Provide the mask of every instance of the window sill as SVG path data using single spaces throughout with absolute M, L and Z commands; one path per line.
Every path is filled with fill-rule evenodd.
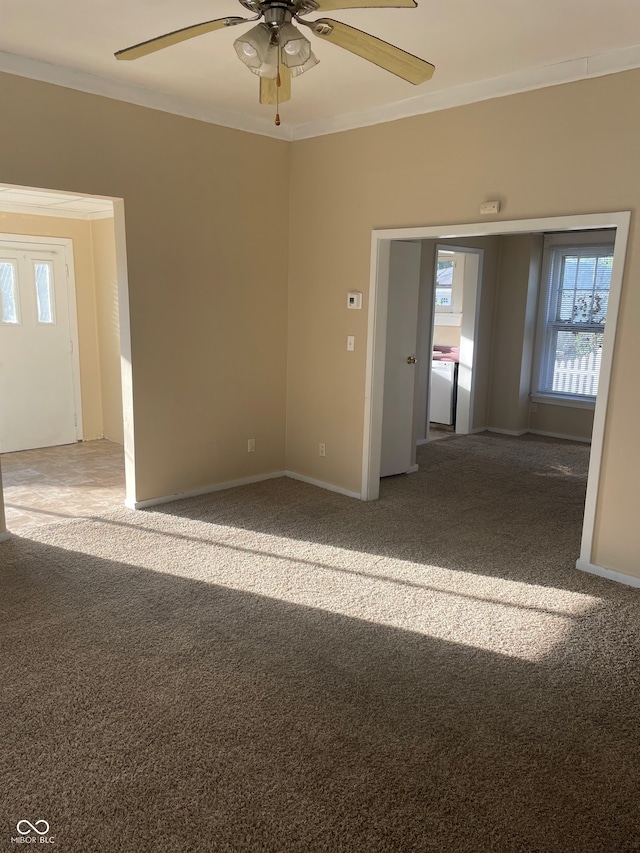
M 581 398 L 573 396 L 568 396 L 539 393 L 534 393 L 530 395 L 531 401 L 537 403 L 574 408 L 593 410 L 595 409 L 595 399 L 585 398 Z

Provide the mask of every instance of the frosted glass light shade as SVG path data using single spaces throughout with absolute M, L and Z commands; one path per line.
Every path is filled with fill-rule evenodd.
M 300 32 L 297 28 L 290 23 L 282 23 L 279 29 L 279 43 L 282 50 L 281 55 L 282 63 L 291 69 L 304 66 L 311 55 L 311 46 L 309 41 Z
M 276 79 L 278 71 L 278 45 L 272 42 L 272 30 L 264 24 L 260 23 L 234 41 L 234 47 L 239 58 L 255 75 Z
M 302 74 L 319 63 L 319 61 L 313 52 L 309 51 L 309 56 L 305 63 L 301 65 L 290 66 L 290 72 L 292 76 L 298 76 Z M 285 55 L 283 51 L 283 63 L 288 65 L 284 57 Z

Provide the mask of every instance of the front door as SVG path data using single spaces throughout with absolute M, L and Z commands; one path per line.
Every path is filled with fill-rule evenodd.
M 0 453 L 71 443 L 77 440 L 73 363 L 74 358 L 69 310 L 67 274 L 63 247 L 38 244 L 0 242 Z

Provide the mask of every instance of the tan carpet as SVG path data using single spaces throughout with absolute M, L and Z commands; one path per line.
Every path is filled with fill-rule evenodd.
M 226 851 L 276 853 L 401 853 L 405 851 L 615 853 L 640 849 L 640 593 L 576 571 L 588 449 L 582 445 L 483 435 L 453 438 L 421 448 L 419 474 L 385 480 L 380 501 L 366 504 L 289 480 L 271 481 L 143 512 L 118 510 L 99 518 L 34 527 L 0 547 L 2 594 L 2 769 L 0 849 L 12 849 L 18 820 L 47 820 L 58 851 Z

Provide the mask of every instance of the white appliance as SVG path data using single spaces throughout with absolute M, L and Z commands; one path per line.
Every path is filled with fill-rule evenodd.
M 431 422 L 449 425 L 454 423 L 454 409 L 456 394 L 457 366 L 455 362 L 432 360 L 430 400 L 430 413 L 429 417 Z

